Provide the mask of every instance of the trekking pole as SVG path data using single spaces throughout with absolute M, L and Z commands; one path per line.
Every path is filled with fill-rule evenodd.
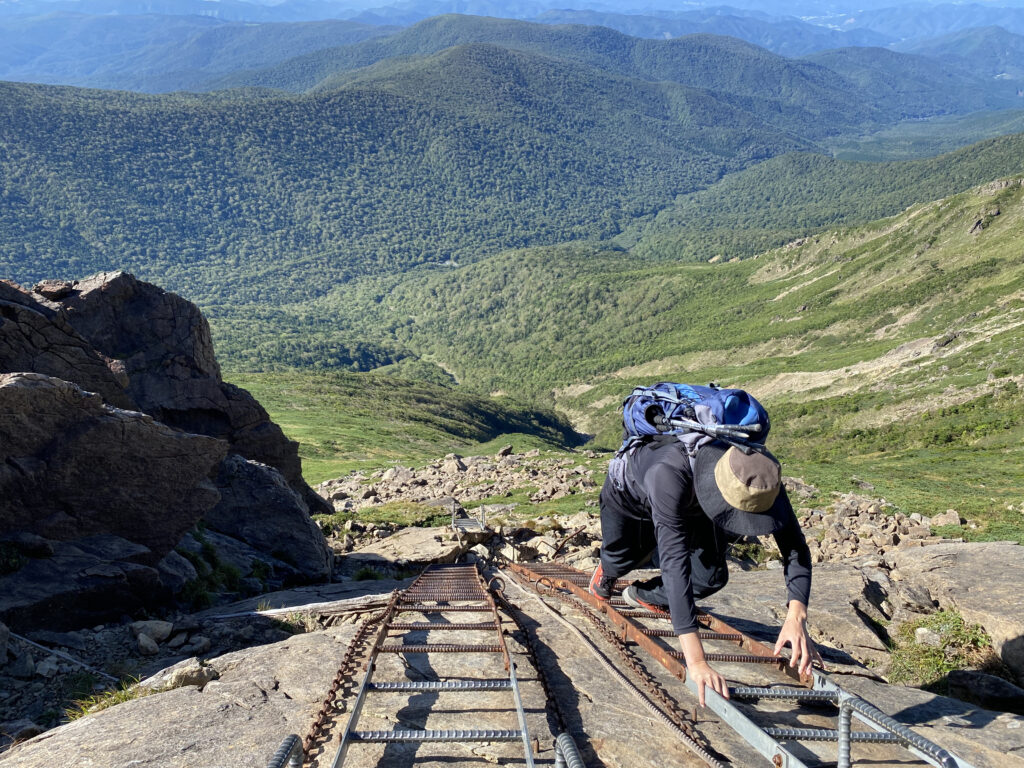
M 668 419 L 655 417 L 655 424 L 661 423 L 672 428 L 685 428 L 704 433 L 713 437 L 724 437 L 747 440 L 751 439 L 751 433 L 761 432 L 761 424 L 740 425 L 704 424 L 688 419 Z

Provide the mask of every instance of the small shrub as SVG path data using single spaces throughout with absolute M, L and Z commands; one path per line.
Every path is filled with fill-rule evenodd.
M 292 634 L 302 634 L 321 629 L 320 625 L 316 618 L 310 613 L 296 612 L 290 612 L 282 618 L 276 618 L 271 621 L 274 625 Z
M 889 673 L 890 682 L 920 687 L 939 693 L 944 693 L 946 675 L 955 669 L 974 668 L 988 664 L 994 655 L 990 638 L 979 625 L 968 625 L 957 611 L 942 610 L 928 616 L 903 624 L 896 634 Z M 921 626 L 937 632 L 941 639 L 940 646 L 930 646 L 916 643 L 915 632 Z
M 71 721 L 133 699 L 141 698 L 155 691 L 138 687 L 139 678 L 131 678 L 121 682 L 117 688 L 94 695 L 89 695 L 75 701 L 65 711 L 66 718 Z
M 358 581 L 369 580 L 382 580 L 387 578 L 386 575 L 371 567 L 365 566 L 356 571 L 352 579 Z
M 201 577 L 187 582 L 178 596 L 181 601 L 191 606 L 192 610 L 200 610 L 211 607 L 213 600 L 206 577 Z
M 742 560 L 744 559 L 749 560 L 759 565 L 764 564 L 771 556 L 770 552 L 755 538 L 749 541 L 740 541 L 732 545 L 731 550 L 732 555 Z
M 0 576 L 14 573 L 24 566 L 27 560 L 13 543 L 7 542 L 0 542 Z

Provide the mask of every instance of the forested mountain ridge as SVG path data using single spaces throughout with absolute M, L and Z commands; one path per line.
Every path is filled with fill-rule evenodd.
M 962 30 L 915 44 L 906 48 L 910 52 L 932 57 L 941 57 L 981 76 L 1004 79 L 1024 79 L 1024 35 L 1013 33 L 998 26 L 989 26 Z
M 217 87 L 243 86 L 274 87 L 298 92 L 333 87 L 359 77 L 353 71 L 402 57 L 430 55 L 454 46 L 475 43 L 490 43 L 582 64 L 604 71 L 648 81 L 669 81 L 707 90 L 777 127 L 804 136 L 817 137 L 913 117 L 1005 107 L 1012 103 L 1017 92 L 1009 87 L 991 87 L 973 75 L 945 66 L 941 61 L 891 52 L 847 53 L 819 62 L 789 59 L 735 38 L 700 33 L 670 40 L 639 39 L 606 28 L 575 25 L 550 26 L 514 20 L 452 15 L 432 18 L 386 37 L 311 53 L 262 71 L 234 73 L 216 82 Z M 886 75 L 879 71 L 883 66 L 898 69 Z M 838 64 L 838 72 L 827 66 L 829 60 Z M 885 53 L 885 62 L 873 61 Z
M 662 39 L 692 34 L 724 35 L 741 39 L 785 56 L 800 56 L 819 51 L 856 45 L 881 46 L 891 43 L 891 38 L 871 30 L 855 29 L 847 32 L 808 23 L 796 18 L 765 17 L 757 12 L 724 6 L 686 11 L 656 11 L 649 15 L 619 13 L 591 10 L 550 10 L 531 20 L 549 24 L 583 24 L 611 28 L 632 36 Z
M 874 101 L 890 114 L 897 114 L 902 119 L 915 119 L 950 112 L 967 112 L 1024 105 L 1024 99 L 1019 98 L 1016 83 L 993 79 L 971 71 L 959 63 L 949 63 L 948 57 L 929 57 L 870 47 L 854 47 L 821 52 L 805 56 L 804 60 L 816 63 L 838 74 L 865 92 L 871 93 Z M 945 94 L 945 101 L 936 100 L 937 93 Z
M 527 53 L 471 46 L 446 53 L 414 76 L 421 92 L 408 96 L 360 85 L 316 95 L 255 97 L 238 94 L 158 97 L 12 84 L 0 86 L 0 125 L 5 141 L 0 214 L 0 268 L 22 281 L 125 267 L 210 305 L 223 300 L 283 302 L 321 294 L 333 284 L 365 272 L 400 271 L 419 264 L 478 258 L 508 247 L 612 236 L 636 216 L 658 209 L 677 192 L 707 185 L 723 174 L 777 153 L 808 146 L 703 93 L 670 83 L 635 83 Z M 507 91 L 511 71 L 523 84 L 496 110 L 494 96 Z M 556 84 L 568 103 L 544 96 L 544 89 Z M 433 97 L 420 87 L 433 79 Z
M 0 17 L 0 80 L 6 80 L 153 92 L 198 89 L 210 79 L 240 69 L 266 67 L 314 50 L 342 45 L 392 33 L 394 28 L 368 25 L 350 21 L 328 20 L 314 22 L 253 24 L 224 22 L 207 16 L 129 15 L 86 15 L 78 13 L 50 13 L 43 16 Z
M 1004 174 L 1024 172 L 1024 133 L 986 140 L 942 155 L 907 161 L 879 163 L 841 161 L 818 153 L 785 154 L 726 177 L 705 189 L 682 195 L 652 218 L 638 222 L 614 240 L 638 256 L 691 261 L 750 256 L 827 226 L 859 224 L 895 213 L 916 202 L 937 199 Z
M 285 309 L 297 318 L 334 317 L 338 327 L 362 337 L 400 345 L 422 358 L 438 362 L 468 387 L 484 391 L 503 391 L 543 398 L 554 388 L 577 382 L 593 382 L 613 372 L 669 356 L 720 350 L 722 357 L 701 378 L 733 375 L 728 350 L 761 341 L 769 325 L 778 345 L 787 347 L 783 337 L 801 338 L 794 348 L 813 347 L 817 354 L 858 359 L 860 354 L 881 344 L 862 331 L 888 312 L 896 319 L 924 301 L 929 307 L 973 280 L 1019 281 L 1022 267 L 1014 255 L 1024 195 L 1016 181 L 1009 192 L 967 193 L 844 233 L 820 234 L 806 240 L 817 259 L 815 269 L 828 274 L 779 299 L 751 275 L 790 260 L 787 247 L 746 264 L 683 265 L 671 262 L 652 264 L 623 253 L 579 245 L 511 252 L 453 271 L 362 279 L 336 288 L 315 303 Z M 852 272 L 827 254 L 855 252 L 853 244 L 834 250 L 831 242 L 871 243 L 870 258 L 854 259 Z M 933 328 L 945 330 L 957 311 L 968 315 L 968 292 L 951 305 L 934 309 L 944 319 Z M 741 356 L 734 363 L 750 376 L 779 362 L 768 358 L 756 363 Z M 847 322 L 852 332 L 841 341 L 824 338 L 826 326 Z M 972 236 L 976 210 L 1003 212 Z M 251 347 L 264 337 L 258 312 L 247 315 L 253 333 Z M 839 298 L 875 292 L 880 298 L 863 303 Z M 905 339 L 908 329 L 894 325 L 891 339 Z M 977 254 L 996 253 L 989 262 Z M 1014 203 L 989 203 L 990 198 Z

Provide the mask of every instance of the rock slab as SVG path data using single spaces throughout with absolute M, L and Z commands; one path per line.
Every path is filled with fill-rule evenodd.
M 207 478 L 226 453 L 226 443 L 209 437 L 183 433 L 159 423 L 147 415 L 106 406 L 99 396 L 63 380 L 32 373 L 0 374 L 0 526 L 0 532 L 24 531 L 60 542 L 98 534 L 111 534 L 138 543 L 150 551 L 143 561 L 153 565 L 168 552 L 217 500 L 218 494 Z
M 938 544 L 924 548 L 895 551 L 885 558 L 891 566 L 893 580 L 898 583 L 914 583 L 924 587 L 941 608 L 957 609 L 967 622 L 980 624 L 992 638 L 993 647 L 1020 682 L 1024 682 L 1024 547 L 1012 543 L 993 542 L 966 544 Z

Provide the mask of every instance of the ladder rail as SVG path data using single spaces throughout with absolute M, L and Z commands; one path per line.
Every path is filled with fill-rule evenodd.
M 494 598 L 476 566 L 434 566 L 427 567 L 407 589 L 402 592 L 384 618 L 366 662 L 366 669 L 330 768 L 341 768 L 353 743 L 365 742 L 390 743 L 462 742 L 473 741 L 522 741 L 526 768 L 534 768 L 533 753 L 515 665 L 510 656 Z M 396 728 L 389 731 L 358 731 L 357 726 L 368 695 L 373 692 L 479 691 L 481 690 L 507 690 L 511 692 L 518 725 L 518 730 L 448 729 L 416 729 Z M 373 677 L 380 654 L 431 653 L 468 653 L 473 652 L 500 653 L 508 677 L 497 679 L 374 682 Z M 498 642 L 485 645 L 402 643 L 385 644 L 389 632 L 429 632 L 435 629 L 452 630 L 493 630 Z M 465 623 L 465 628 L 459 625 L 393 621 L 399 613 L 441 614 L 450 610 L 487 612 L 491 614 L 491 622 Z M 448 601 L 459 601 L 464 604 L 453 606 Z
M 862 698 L 843 689 L 820 670 L 814 669 L 809 676 L 800 677 L 787 663 L 787 659 L 775 655 L 772 649 L 711 614 L 701 613 L 697 619 L 711 632 L 702 632 L 707 638 L 737 643 L 746 654 L 707 654 L 709 659 L 742 664 L 776 664 L 781 671 L 809 687 L 735 688 L 739 699 L 791 699 L 797 701 L 825 701 L 833 703 L 839 709 L 837 729 L 791 729 L 762 727 L 733 703 L 709 688 L 705 689 L 705 704 L 750 745 L 779 768 L 811 768 L 784 745 L 790 741 L 830 741 L 837 744 L 839 752 L 837 768 L 850 768 L 853 764 L 850 748 L 852 742 L 894 743 L 936 768 L 974 768 L 970 764 L 890 717 Z M 587 574 L 560 563 L 529 564 L 507 563 L 512 572 L 530 582 L 535 590 L 564 591 L 604 614 L 618 630 L 621 641 L 642 647 L 697 696 L 697 686 L 686 673 L 681 654 L 657 642 L 654 638 L 669 637 L 674 633 L 644 628 L 636 619 L 665 619 L 660 615 L 647 611 L 620 610 L 622 600 L 601 601 L 589 594 Z M 852 718 L 869 725 L 873 731 L 852 731 Z

